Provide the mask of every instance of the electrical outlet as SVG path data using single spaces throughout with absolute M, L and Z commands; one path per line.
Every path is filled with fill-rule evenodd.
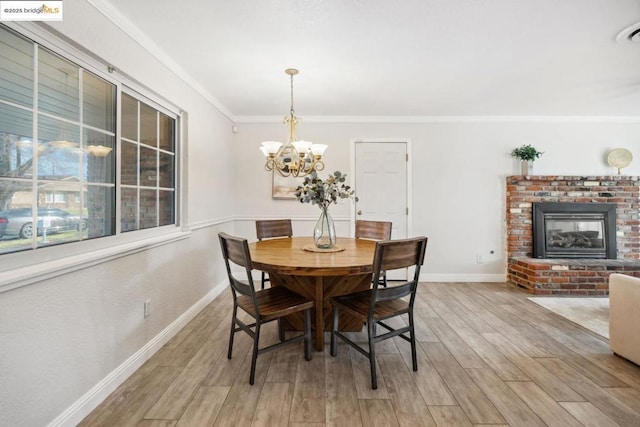
M 477 264 L 481 264 L 483 263 L 483 259 L 482 255 L 478 254 L 476 256 L 476 262 Z
M 150 316 L 151 312 L 151 299 L 147 299 L 144 303 L 144 317 L 146 318 Z

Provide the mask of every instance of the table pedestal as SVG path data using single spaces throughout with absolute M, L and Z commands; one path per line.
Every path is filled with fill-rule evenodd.
M 284 275 L 270 272 L 269 275 L 272 286 L 283 286 L 300 295 L 314 300 L 314 308 L 312 312 L 312 324 L 314 336 L 314 346 L 317 351 L 324 351 L 324 331 L 331 331 L 331 304 L 329 300 L 332 297 L 369 289 L 371 282 L 371 273 L 337 276 L 312 276 Z M 341 311 L 339 319 L 339 331 L 362 331 L 363 321 Z M 286 317 L 289 329 L 298 330 L 304 330 L 304 318 L 302 313 L 296 313 Z

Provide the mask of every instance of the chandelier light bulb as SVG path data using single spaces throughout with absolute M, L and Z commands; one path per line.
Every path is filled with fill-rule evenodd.
M 282 145 L 282 143 L 281 142 L 273 141 L 264 141 L 263 143 L 262 141 L 262 145 L 260 148 L 263 153 L 267 157 L 270 155 L 275 155 L 278 151 Z
M 299 155 L 305 155 L 309 150 L 312 145 L 312 143 L 308 141 L 300 140 L 292 142 L 292 144 Z
M 318 156 L 321 157 L 324 153 L 324 152 L 328 147 L 327 145 L 323 144 L 312 144 L 310 148 L 311 151 L 314 156 Z

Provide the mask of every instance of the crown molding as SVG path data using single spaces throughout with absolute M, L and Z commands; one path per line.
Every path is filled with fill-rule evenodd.
M 87 0 L 96 10 L 102 14 L 145 50 L 154 57 L 195 91 L 208 101 L 211 105 L 230 120 L 235 121 L 233 114 L 212 94 L 201 85 L 183 68 L 132 22 L 115 8 L 111 3 L 106 0 Z
M 306 116 L 302 118 L 305 123 L 398 123 L 406 124 L 418 123 L 640 123 L 640 115 L 636 116 L 584 116 L 562 115 L 555 116 L 535 115 L 528 116 L 492 115 L 464 116 L 459 116 Z M 235 116 L 235 123 L 282 123 L 282 116 Z

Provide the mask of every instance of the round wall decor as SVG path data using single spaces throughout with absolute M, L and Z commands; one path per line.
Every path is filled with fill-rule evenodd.
M 611 150 L 608 154 L 607 159 L 608 164 L 613 167 L 617 168 L 619 174 L 621 173 L 621 169 L 630 165 L 633 159 L 632 153 L 628 150 L 624 148 L 619 148 Z

